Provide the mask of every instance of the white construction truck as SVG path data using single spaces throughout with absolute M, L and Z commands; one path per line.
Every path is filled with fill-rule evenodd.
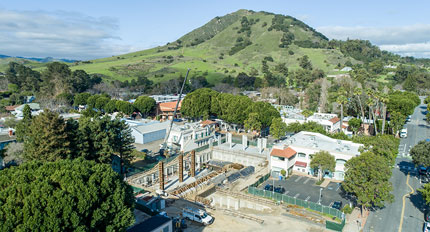
M 202 210 L 189 207 L 187 207 L 183 209 L 182 214 L 183 217 L 189 220 L 201 223 L 205 225 L 209 225 L 213 223 L 214 219 L 214 218 Z

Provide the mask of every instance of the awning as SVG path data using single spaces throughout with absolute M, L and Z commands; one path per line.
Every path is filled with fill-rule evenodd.
M 306 162 L 296 161 L 295 164 L 295 166 L 302 167 L 306 168 L 307 167 L 307 163 Z

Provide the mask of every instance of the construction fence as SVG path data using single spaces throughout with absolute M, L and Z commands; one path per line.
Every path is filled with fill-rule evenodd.
M 312 202 L 307 201 L 295 198 L 287 195 L 265 190 L 263 189 L 258 189 L 257 187 L 266 181 L 270 177 L 270 173 L 262 177 L 256 182 L 248 187 L 248 193 L 257 196 L 271 199 L 276 201 L 299 206 L 306 208 L 328 215 L 336 217 L 342 220 L 341 224 L 329 221 L 326 221 L 326 228 L 338 231 L 342 230 L 345 224 L 345 218 L 343 213 L 339 210 Z

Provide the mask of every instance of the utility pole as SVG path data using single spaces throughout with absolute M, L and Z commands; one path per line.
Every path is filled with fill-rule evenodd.
M 320 188 L 319 199 L 318 204 L 322 205 L 321 204 L 322 190 L 324 188 Z

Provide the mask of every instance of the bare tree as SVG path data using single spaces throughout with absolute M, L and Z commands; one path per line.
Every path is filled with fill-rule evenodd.
M 330 83 L 328 82 L 326 78 L 322 78 L 324 79 L 321 79 L 321 92 L 320 96 L 319 109 L 320 113 L 323 113 L 327 111 L 326 106 L 327 108 L 328 98 L 328 88 L 330 87 Z
M 24 158 L 23 153 L 24 147 L 23 143 L 10 143 L 5 147 L 6 153 L 5 151 L 5 156 L 3 160 L 6 165 L 9 163 L 13 163 L 18 165 L 24 162 L 25 161 Z

